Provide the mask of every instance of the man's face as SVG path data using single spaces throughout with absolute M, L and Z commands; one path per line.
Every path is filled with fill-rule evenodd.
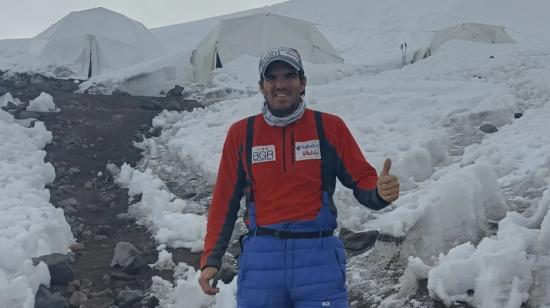
M 264 80 L 260 82 L 260 88 L 272 113 L 277 116 L 285 116 L 291 114 L 298 106 L 301 100 L 301 93 L 305 90 L 306 82 L 305 78 L 301 81 L 297 71 L 285 62 L 278 61 L 269 65 L 269 66 L 265 74 Z

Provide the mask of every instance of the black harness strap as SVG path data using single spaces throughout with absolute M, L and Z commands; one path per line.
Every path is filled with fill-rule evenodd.
M 253 189 L 252 184 L 253 180 L 252 169 L 252 156 L 253 136 L 253 132 L 255 116 L 250 116 L 247 121 L 247 125 L 246 148 L 246 152 L 247 174 L 247 186 L 248 191 L 247 196 L 247 202 L 254 202 Z
M 328 192 L 328 183 L 329 161 L 328 152 L 327 141 L 325 137 L 322 119 L 321 117 L 322 113 L 318 111 L 314 111 L 315 119 L 319 141 L 321 156 L 321 187 L 323 192 Z

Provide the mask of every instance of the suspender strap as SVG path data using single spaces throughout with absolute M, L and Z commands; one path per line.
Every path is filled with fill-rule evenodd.
M 252 176 L 252 154 L 253 134 L 254 122 L 255 116 L 250 116 L 247 121 L 247 125 L 246 148 L 246 154 L 247 172 L 248 176 L 247 181 L 249 192 L 247 197 L 249 202 L 254 202 L 252 182 L 253 177 Z
M 322 191 L 324 192 L 328 191 L 328 182 L 329 162 L 327 142 L 324 132 L 323 124 L 321 116 L 321 112 L 317 111 L 314 111 L 315 120 L 316 124 L 320 147 L 321 157 L 321 179 Z

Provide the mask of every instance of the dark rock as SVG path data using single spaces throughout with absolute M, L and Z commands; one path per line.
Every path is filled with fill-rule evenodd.
M 127 213 L 120 213 L 116 215 L 116 218 L 122 222 L 126 223 L 130 223 L 134 222 L 134 219 Z
M 163 108 L 158 104 L 152 101 L 148 101 L 141 104 L 141 109 L 148 110 L 154 110 L 152 111 L 158 110 L 162 110 Z
M 144 296 L 144 295 L 143 291 L 139 290 L 123 290 L 116 296 L 115 303 L 120 307 L 128 307 L 135 303 L 139 303 Z
M 87 301 L 88 298 L 85 293 L 81 291 L 77 291 L 73 293 L 69 300 L 69 304 L 73 307 L 80 307 L 80 305 Z
M 523 113 L 514 113 L 514 118 L 516 118 L 517 119 L 522 117 L 523 115 Z
M 479 129 L 485 133 L 494 133 L 498 131 L 497 127 L 491 124 L 482 124 Z
M 109 289 L 106 289 L 99 292 L 94 292 L 90 294 L 90 297 L 106 297 L 113 298 L 113 291 Z
M 12 83 L 13 88 L 18 89 L 23 89 L 27 87 L 29 83 L 28 77 L 26 75 L 18 74 L 13 78 L 13 85 Z
M 25 111 L 27 108 L 29 104 L 28 102 L 23 102 L 23 103 L 16 105 L 16 110 L 19 112 Z
M 160 136 L 162 132 L 162 128 L 160 127 L 156 127 L 149 129 L 149 130 L 145 135 L 146 138 L 158 137 Z
M 170 101 L 172 102 L 168 102 L 165 106 L 164 109 L 168 110 L 177 111 L 181 111 L 185 110 L 185 106 L 179 102 L 177 101 Z
M 45 77 L 38 75 L 32 75 L 29 80 L 30 84 L 33 88 L 34 89 L 41 91 L 45 91 L 50 90 L 51 86 L 49 82 Z
M 219 276 L 220 280 L 224 282 L 225 284 L 229 284 L 234 278 L 237 274 L 237 270 L 236 267 L 226 263 L 224 263 L 221 268 Z
M 148 289 L 152 286 L 152 282 L 151 278 L 156 275 L 155 271 L 150 267 L 149 266 L 145 266 L 140 269 L 139 273 L 135 277 L 137 281 L 144 289 Z
M 103 273 L 102 278 L 104 284 L 109 284 L 111 280 L 111 276 L 106 274 L 104 274 Z
M 144 261 L 142 255 L 138 255 L 133 257 L 131 263 L 124 267 L 124 271 L 127 273 L 132 274 L 136 274 L 140 272 L 141 268 L 146 267 L 148 267 L 147 263 Z
M 61 91 L 64 92 L 72 92 L 76 91 L 79 87 L 79 83 L 75 82 L 75 80 L 71 79 L 67 80 L 58 80 L 57 83 L 56 88 Z
M 344 236 L 342 240 L 343 240 L 344 246 L 346 250 L 355 251 L 362 251 L 367 249 L 373 246 L 378 238 L 380 234 L 376 229 L 371 231 L 361 232 L 355 233 L 351 233 Z
M 124 268 L 131 264 L 134 260 L 133 258 L 141 253 L 134 245 L 128 242 L 118 242 L 115 247 L 114 254 L 113 258 L 110 265 L 112 267 L 118 265 Z
M 53 283 L 65 285 L 74 280 L 74 273 L 70 265 L 70 261 L 69 256 L 57 253 L 53 253 L 55 254 L 46 255 L 31 259 L 35 265 L 42 261 L 47 265 L 50 272 L 51 278 L 51 282 Z
M 59 202 L 59 207 L 63 208 L 70 207 L 68 206 L 75 208 L 73 207 L 77 207 L 80 205 L 78 201 L 74 198 L 68 198 Z
M 40 285 L 35 298 L 35 308 L 70 308 L 70 306 L 66 299 L 59 292 L 52 294 L 49 289 L 42 285 Z
M 96 204 L 90 203 L 91 204 L 87 204 L 86 206 L 89 210 L 93 212 L 97 212 L 99 209 L 97 205 Z
M 75 243 L 70 246 L 71 251 L 75 252 L 84 250 L 85 246 L 83 243 Z
M 339 234 L 339 238 L 342 239 L 346 236 L 346 235 L 351 234 L 354 232 L 346 228 L 342 227 L 340 230 Z
M 167 93 L 166 96 L 169 97 L 173 97 L 182 96 L 182 92 L 184 91 L 184 87 L 178 86 L 180 85 L 175 85 L 174 88 L 170 89 Z
M 95 297 L 88 300 L 82 304 L 79 308 L 97 308 L 110 307 L 114 305 L 114 299 L 111 297 Z
M 0 86 L 0 96 L 4 95 L 5 93 L 9 92 L 8 89 L 2 86 Z
M 73 207 L 69 205 L 63 207 L 64 213 L 67 215 L 73 215 L 77 214 L 78 211 Z
M 81 289 L 81 285 L 80 280 L 74 280 L 70 282 L 69 283 L 67 287 L 67 292 L 72 293 L 73 293 L 80 290 Z
M 99 198 L 100 198 L 101 203 L 105 205 L 110 205 L 111 203 L 116 197 L 114 194 L 108 193 L 102 193 L 104 194 L 100 194 Z
M 142 306 L 144 306 L 148 308 L 154 308 L 159 306 L 160 305 L 160 301 L 154 296 L 150 296 L 146 298 L 144 298 L 141 302 Z
M 132 96 L 132 94 L 128 92 L 118 89 L 115 89 L 112 93 L 113 96 Z
M 6 105 L 7 106 L 5 106 L 7 110 L 17 110 L 17 105 L 13 102 L 9 101 Z
M 111 229 L 109 226 L 105 225 L 106 226 L 98 226 L 96 230 L 96 234 L 101 235 L 106 235 L 106 236 L 110 235 L 112 230 Z
M 129 281 L 135 280 L 135 276 L 131 275 L 121 271 L 113 271 L 110 273 L 110 277 L 116 280 L 120 280 Z
M 30 83 L 33 84 L 40 84 L 45 82 L 45 81 L 44 77 L 43 77 L 39 75 L 32 75 L 30 78 Z
M 108 236 L 102 235 L 94 235 L 93 238 L 95 241 L 104 241 L 108 239 Z
M 38 118 L 39 116 L 40 115 L 36 112 L 25 111 L 21 111 L 16 114 L 16 118 L 19 119 L 25 119 Z

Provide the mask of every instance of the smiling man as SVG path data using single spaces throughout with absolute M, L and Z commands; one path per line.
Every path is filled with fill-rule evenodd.
M 213 295 L 220 291 L 209 283 L 218 272 L 233 231 L 242 196 L 247 196 L 245 222 L 249 231 L 242 241 L 242 252 L 239 258 L 237 304 L 239 308 L 263 307 L 271 308 L 348 307 L 346 283 L 346 257 L 342 242 L 335 235 L 337 210 L 333 200 L 337 177 L 344 186 L 353 190 L 355 198 L 362 204 L 372 209 L 382 209 L 399 197 L 399 183 L 396 177 L 389 174 L 391 160 L 386 160 L 379 177 L 374 168 L 367 162 L 345 123 L 337 116 L 308 109 L 304 100 L 306 79 L 300 55 L 294 48 L 279 47 L 268 51 L 261 59 L 259 66 L 260 80 L 259 85 L 265 100 L 262 113 L 236 122 L 229 130 L 224 146 L 216 184 L 209 212 L 204 250 L 201 260 L 200 286 L 206 294 Z

